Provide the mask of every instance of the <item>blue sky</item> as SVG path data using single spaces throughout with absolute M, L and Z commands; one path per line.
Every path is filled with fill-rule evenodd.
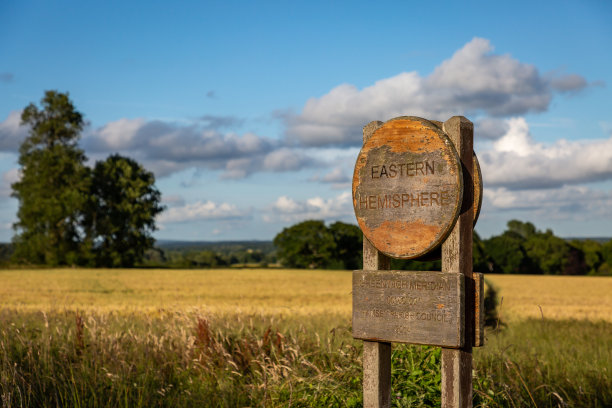
M 10 241 L 18 203 L 10 197 L 10 184 L 18 178 L 17 149 L 28 131 L 19 125 L 19 113 L 29 102 L 38 102 L 48 88 L 66 92 L 89 122 L 80 143 L 92 163 L 116 152 L 133 157 L 155 173 L 167 209 L 158 219 L 157 239 L 201 240 L 270 239 L 284 227 L 305 219 L 355 222 L 350 195 L 350 179 L 361 141 L 361 127 L 369 122 L 407 114 L 443 121 L 454 115 L 464 115 L 476 124 L 475 147 L 482 166 L 485 189 L 484 204 L 476 230 L 485 237 L 502 232 L 508 219 L 528 220 L 561 236 L 611 236 L 612 221 L 612 3 L 606 1 L 500 2 L 425 3 L 395 2 L 112 2 L 0 2 L 0 241 Z

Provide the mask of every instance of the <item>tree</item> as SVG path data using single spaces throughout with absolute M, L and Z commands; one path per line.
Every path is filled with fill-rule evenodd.
M 507 231 L 517 234 L 526 239 L 527 239 L 534 235 L 538 233 L 537 229 L 532 223 L 528 222 L 522 222 L 518 220 L 511 220 L 507 222 Z
M 347 224 L 339 221 L 329 225 L 329 230 L 333 237 L 335 244 L 335 252 L 333 256 L 335 261 L 337 261 L 340 268 L 351 270 L 360 269 L 362 266 L 363 240 L 363 235 L 359 227 L 352 224 Z
M 302 268 L 325 268 L 334 254 L 336 244 L 333 235 L 325 225 L 323 221 L 310 220 L 299 223 L 288 228 L 284 228 L 274 239 L 274 244 L 278 250 L 277 257 L 282 264 L 289 267 Z
M 117 267 L 131 267 L 142 261 L 144 253 L 153 246 L 154 240 L 151 234 L 155 229 L 155 217 L 164 209 L 160 204 L 161 193 L 154 187 L 155 179 L 154 175 L 132 159 L 115 154 L 102 161 L 97 162 L 93 171 L 88 210 L 83 224 L 87 233 L 87 242 L 92 249 L 98 266 Z
M 498 273 L 517 274 L 533 274 L 542 273 L 540 269 L 534 264 L 527 254 L 524 247 L 525 238 L 520 234 L 511 231 L 507 231 L 499 236 L 495 236 L 483 241 L 485 252 L 492 260 L 494 264 L 494 272 Z
M 537 233 L 531 236 L 525 241 L 524 246 L 528 255 L 533 261 L 537 263 L 544 274 L 556 274 L 573 275 L 584 274 L 588 271 L 584 259 L 584 254 L 581 250 L 571 246 L 564 240 L 555 236 L 551 230 L 548 230 L 544 233 Z
M 84 164 L 86 159 L 83 151 L 76 146 L 85 123 L 82 114 L 76 110 L 68 94 L 55 91 L 46 91 L 39 108 L 33 104 L 29 104 L 24 110 L 21 117 L 22 125 L 29 125 L 29 134 L 20 147 L 19 163 L 21 167 L 21 179 L 12 185 L 12 196 L 19 200 L 18 220 L 13 226 L 17 233 L 13 240 L 15 245 L 14 259 L 18 262 L 22 262 L 52 265 L 75 264 L 87 256 L 82 247 L 82 231 L 80 225 L 90 183 L 89 171 Z
M 584 260 L 588 271 L 587 273 L 591 275 L 597 275 L 599 269 L 603 263 L 602 252 L 601 250 L 602 246 L 599 242 L 590 239 L 584 240 L 572 240 L 571 244 L 574 248 L 578 249 L 584 253 Z

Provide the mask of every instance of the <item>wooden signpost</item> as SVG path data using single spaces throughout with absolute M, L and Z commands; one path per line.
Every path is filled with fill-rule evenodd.
M 483 345 L 482 326 L 483 276 L 472 272 L 472 232 L 482 200 L 482 182 L 478 162 L 473 153 L 473 124 L 463 117 L 454 117 L 443 123 L 415 117 L 398 117 L 385 122 L 374 121 L 364 127 L 364 143 L 356 163 L 353 179 L 353 203 L 357 220 L 364 234 L 364 270 L 353 272 L 353 337 L 364 340 L 363 373 L 364 407 L 388 407 L 390 403 L 391 342 L 423 344 L 442 347 L 442 407 L 468 407 L 472 405 L 472 346 Z M 426 259 L 437 254 L 442 257 L 442 271 L 389 271 L 389 257 L 404 259 Z

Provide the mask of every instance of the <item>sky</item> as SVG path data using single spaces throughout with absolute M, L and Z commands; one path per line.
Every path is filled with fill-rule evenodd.
M 11 195 L 11 184 L 19 179 L 18 149 L 28 132 L 20 123 L 21 110 L 31 102 L 38 104 L 47 89 L 66 92 L 88 123 L 79 140 L 91 165 L 113 153 L 132 157 L 155 174 L 166 210 L 157 217 L 156 239 L 189 240 L 270 240 L 285 227 L 307 219 L 356 223 L 351 198 L 351 178 L 362 141 L 361 128 L 370 121 L 406 115 L 441 121 L 463 114 L 475 124 L 475 148 L 483 173 L 484 199 L 476 230 L 484 238 L 502 233 L 509 219 L 529 221 L 562 237 L 612 237 L 612 1 L 412 2 L 306 1 L 89 2 L 85 1 L 0 1 L 0 242 L 11 241 L 18 203 Z

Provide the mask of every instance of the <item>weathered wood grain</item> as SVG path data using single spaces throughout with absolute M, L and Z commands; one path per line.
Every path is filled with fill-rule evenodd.
M 475 297 L 474 306 L 475 306 L 474 311 L 474 337 L 472 345 L 474 347 L 481 347 L 485 345 L 484 326 L 485 315 L 484 304 L 484 275 L 481 273 L 473 272 L 474 290 Z
M 464 185 L 464 196 L 460 215 L 452 231 L 442 245 L 442 271 L 466 276 L 466 281 L 472 282 L 472 234 L 474 218 L 473 209 L 474 202 L 473 191 L 473 123 L 461 116 L 455 116 L 444 122 L 443 129 L 449 136 L 460 158 L 463 169 Z M 472 407 L 472 345 L 474 341 L 474 306 L 475 296 L 473 290 L 474 285 L 468 284 L 466 288 L 465 299 L 465 330 L 466 340 L 460 349 L 442 348 L 442 380 L 441 384 L 442 398 L 442 407 L 449 408 Z
M 382 342 L 364 341 L 363 348 L 363 403 L 365 408 L 386 408 L 390 407 L 391 384 L 391 344 L 388 342 Z M 386 270 L 390 268 L 390 259 L 379 251 L 364 237 L 363 244 L 363 262 L 364 268 L 376 270 Z M 364 143 L 371 138 L 373 132 L 381 126 L 384 122 L 374 121 L 364 127 L 363 132 L 363 137 Z
M 448 347 L 462 347 L 464 338 L 464 278 L 461 274 L 423 271 L 388 271 L 362 270 L 353 272 L 353 337 L 366 340 L 432 345 Z

